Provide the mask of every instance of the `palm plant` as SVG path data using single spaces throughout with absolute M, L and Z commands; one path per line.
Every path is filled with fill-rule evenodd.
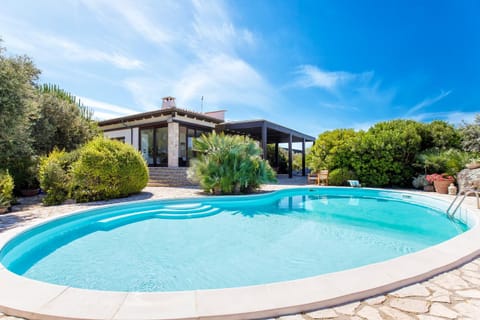
M 189 178 L 194 181 L 199 182 L 202 188 L 207 192 L 219 194 L 242 193 L 250 192 L 257 188 L 263 183 L 275 181 L 275 173 L 267 162 L 261 158 L 262 151 L 255 141 L 245 136 L 218 134 L 214 132 L 210 134 L 202 136 L 194 140 L 193 145 L 194 150 L 198 152 L 199 156 L 193 160 L 188 172 Z

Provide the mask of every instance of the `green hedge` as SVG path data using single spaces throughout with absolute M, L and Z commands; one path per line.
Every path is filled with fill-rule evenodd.
M 78 150 L 69 153 L 62 151 L 55 150 L 46 158 L 42 159 L 39 172 L 39 178 L 42 188 L 46 194 L 43 202 L 47 205 L 60 204 L 70 197 L 80 202 L 103 200 L 127 196 L 141 191 L 146 185 L 148 181 L 148 169 L 144 160 L 140 153 L 131 146 L 117 141 L 100 137 L 91 141 Z
M 43 200 L 44 204 L 49 205 L 59 204 L 65 201 L 70 195 L 71 181 L 72 179 L 70 170 L 72 163 L 78 159 L 79 153 L 78 151 L 69 152 L 61 151 L 54 149 L 47 158 L 46 156 L 40 160 L 39 176 L 40 186 L 46 194 Z
M 7 170 L 0 170 L 0 207 L 9 207 L 13 199 L 14 180 Z
M 358 179 L 354 172 L 348 169 L 344 168 L 337 168 L 339 169 L 335 169 L 329 173 L 329 185 L 336 186 L 347 186 L 348 184 L 348 180 L 354 180 Z

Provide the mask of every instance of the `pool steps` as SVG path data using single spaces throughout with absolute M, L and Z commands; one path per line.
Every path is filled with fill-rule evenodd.
M 167 206 L 157 209 L 148 210 L 137 212 L 118 215 L 99 220 L 94 224 L 101 230 L 108 231 L 126 224 L 154 218 L 164 219 L 162 218 L 171 219 L 184 219 L 201 218 L 211 216 L 217 214 L 222 211 L 220 208 L 216 208 L 209 205 L 194 204 L 196 205 L 177 205 Z

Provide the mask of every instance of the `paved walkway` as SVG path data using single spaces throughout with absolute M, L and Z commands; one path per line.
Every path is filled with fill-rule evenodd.
M 421 283 L 405 287 L 401 289 L 368 299 L 336 307 L 323 309 L 303 314 L 284 316 L 275 319 L 289 320 L 333 319 L 340 320 L 350 319 L 355 320 L 409 320 L 480 319 L 480 257 L 461 267 L 439 275 Z M 206 196 L 198 188 L 181 188 L 147 187 L 142 193 L 125 199 L 119 199 L 107 202 L 99 202 L 83 204 L 68 204 L 51 207 L 44 207 L 39 203 L 40 197 L 24 198 L 20 200 L 20 204 L 14 207 L 11 213 L 4 215 L 0 215 L 0 234 L 6 230 L 30 223 L 43 218 L 62 215 L 72 211 L 108 204 L 135 200 L 194 197 Z M 264 186 L 261 190 L 268 191 L 281 189 L 294 185 L 303 185 L 305 181 L 301 176 L 293 179 L 280 179 L 278 184 Z M 13 320 L 22 318 L 13 317 L 0 313 L 0 320 Z M 472 205 L 475 200 L 470 198 L 466 200 Z

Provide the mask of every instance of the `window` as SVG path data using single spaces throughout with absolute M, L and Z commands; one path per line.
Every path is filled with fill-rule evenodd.
M 116 140 L 121 142 L 124 143 L 125 143 L 125 137 L 112 137 L 109 139 L 114 140 Z
M 197 155 L 193 150 L 193 139 L 202 136 L 200 135 L 211 131 L 209 129 L 191 128 L 193 127 L 179 126 L 179 166 L 182 167 L 189 166 L 189 161 Z

